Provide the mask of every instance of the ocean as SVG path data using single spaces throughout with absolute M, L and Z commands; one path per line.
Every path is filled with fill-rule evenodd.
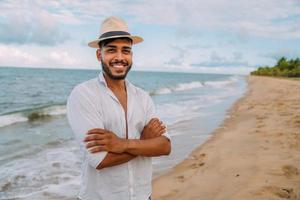
M 73 87 L 79 83 L 97 76 L 101 71 L 97 70 L 38 69 L 5 67 L 0 67 L 0 196 L 0 200 L 18 199 L 43 200 L 74 199 L 79 189 L 81 154 L 78 146 L 74 139 L 66 118 L 66 100 Z M 233 104 L 239 98 L 243 95 L 246 89 L 245 77 L 236 75 L 211 74 L 131 71 L 128 75 L 128 80 L 137 86 L 147 91 L 152 97 L 155 103 L 158 114 L 168 127 L 168 131 L 172 138 L 172 152 L 170 156 L 165 156 L 153 159 L 154 176 L 157 176 L 171 168 L 187 157 L 191 151 L 210 137 L 212 132 L 220 125 L 226 116 L 226 112 Z

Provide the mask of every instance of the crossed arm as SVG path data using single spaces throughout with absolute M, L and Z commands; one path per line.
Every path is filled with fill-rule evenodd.
M 117 165 L 127 162 L 137 156 L 143 156 L 152 157 L 157 156 L 166 155 L 170 154 L 171 150 L 171 145 L 169 139 L 162 135 L 166 132 L 166 129 L 162 122 L 156 118 L 152 118 L 149 122 L 144 128 L 141 135 L 141 139 L 128 139 L 120 138 L 112 132 L 102 129 L 93 129 L 88 132 L 86 138 L 85 136 L 86 147 L 91 153 L 95 153 L 103 151 L 107 151 L 108 153 L 102 161 L 97 167 L 97 169 L 100 169 Z

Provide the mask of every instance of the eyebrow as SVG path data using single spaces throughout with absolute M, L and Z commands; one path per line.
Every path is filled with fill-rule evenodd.
M 118 47 L 114 45 L 106 45 L 108 46 L 104 46 L 104 48 L 110 48 L 115 49 Z M 131 47 L 129 46 L 125 46 L 121 48 L 124 49 L 131 50 Z
M 108 45 L 103 47 L 107 48 L 117 48 L 117 46 L 113 45 Z M 123 49 L 133 49 L 129 46 L 125 46 L 123 47 L 121 48 Z
M 112 45 L 107 45 L 103 47 L 107 48 L 116 48 L 116 46 Z

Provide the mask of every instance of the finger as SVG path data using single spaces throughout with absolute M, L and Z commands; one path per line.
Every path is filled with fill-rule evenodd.
M 165 127 L 167 126 L 161 121 L 160 122 L 160 126 Z
M 105 129 L 95 128 L 96 129 L 92 129 L 87 132 L 87 134 L 99 134 L 107 132 Z
M 158 137 L 165 133 L 167 131 L 164 129 L 160 129 L 156 131 L 155 132 L 154 136 L 157 137 Z
M 164 134 L 165 132 L 166 134 L 166 130 L 164 129 L 165 130 L 161 130 L 159 133 L 158 131 L 159 135 L 157 136 L 160 136 Z
M 167 128 L 166 125 L 164 125 L 163 123 L 159 126 L 165 129 Z
M 164 125 L 162 121 L 159 120 L 154 123 L 157 124 L 161 126 Z
M 156 122 L 156 121 L 160 121 L 159 120 L 158 118 L 152 118 L 148 123 L 148 125 L 150 125 Z
M 107 151 L 105 146 L 96 146 L 98 147 L 94 147 L 90 149 L 89 150 L 90 153 L 96 153 L 100 152 Z
M 87 142 L 97 140 L 103 140 L 105 138 L 105 134 L 99 135 L 101 134 L 90 134 L 92 135 L 87 135 L 84 140 L 84 142 Z
M 159 128 L 159 132 L 162 131 L 166 131 L 166 127 L 164 126 L 160 126 Z
M 158 132 L 163 131 L 163 130 L 166 131 L 166 126 L 162 125 L 157 128 Z
M 160 127 L 158 126 L 152 129 L 152 133 L 154 133 L 154 134 L 160 131 Z
M 152 127 L 152 128 L 157 129 L 159 129 L 162 125 L 163 124 L 159 121 L 158 121 L 154 123 Z
M 159 130 L 166 130 L 168 128 L 163 124 L 161 124 L 159 128 Z
M 155 127 L 161 124 L 159 120 L 157 119 L 154 120 L 150 123 L 147 125 L 150 127 Z
M 105 145 L 106 143 L 106 141 L 104 140 L 95 140 L 97 141 L 88 142 L 86 145 L 86 147 L 87 149 L 92 148 L 98 146 Z

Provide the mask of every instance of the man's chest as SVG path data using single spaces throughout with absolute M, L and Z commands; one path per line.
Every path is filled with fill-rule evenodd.
M 104 97 L 106 99 L 99 102 L 99 110 L 101 117 L 103 120 L 104 129 L 112 131 L 121 137 L 126 137 L 126 125 L 128 129 L 128 138 L 139 138 L 142 131 L 145 125 L 146 121 L 146 110 L 143 105 L 142 101 L 134 96 L 128 95 L 126 102 L 121 102 L 117 97 L 113 97 L 110 95 Z M 126 103 L 127 113 L 124 107 L 124 103 Z

